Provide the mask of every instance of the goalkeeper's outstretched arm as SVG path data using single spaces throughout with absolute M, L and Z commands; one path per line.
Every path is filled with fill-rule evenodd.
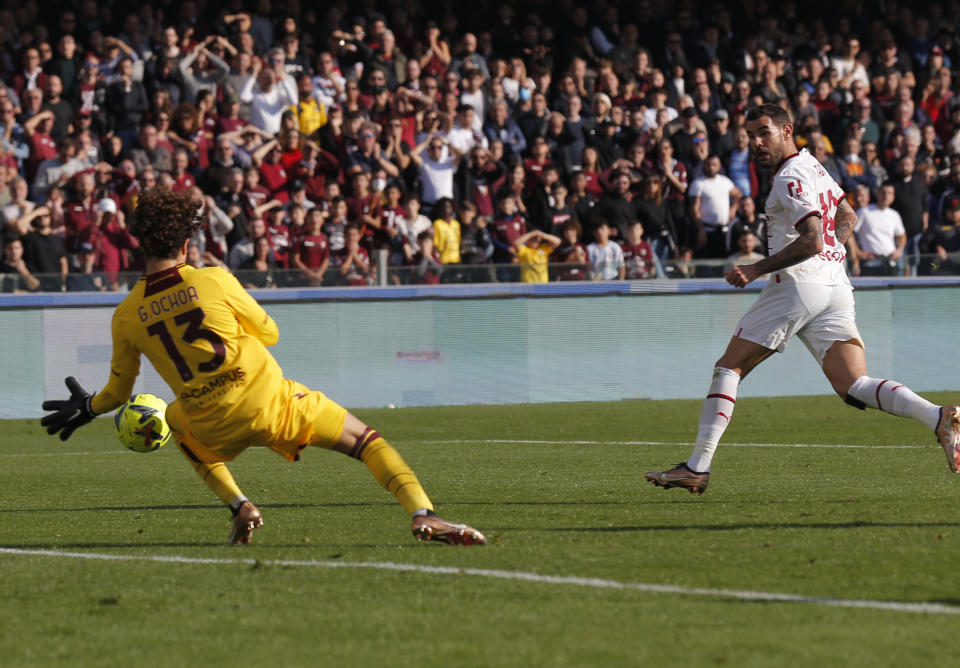
M 244 496 L 228 468 L 223 462 L 205 463 L 199 460 L 184 444 L 180 442 L 179 449 L 203 481 L 230 509 L 234 517 L 233 528 L 228 540 L 229 544 L 248 544 L 253 530 L 262 526 L 262 517 L 257 507 Z

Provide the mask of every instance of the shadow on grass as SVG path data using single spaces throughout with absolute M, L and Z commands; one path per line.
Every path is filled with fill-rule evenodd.
M 174 547 L 179 548 L 189 547 L 196 548 L 227 546 L 226 541 L 218 542 L 193 542 L 173 541 L 167 542 L 159 541 L 157 542 L 134 542 L 130 543 L 108 542 L 47 543 L 36 543 L 0 545 L 0 549 L 23 550 L 42 550 L 59 551 L 69 549 L 116 548 Z
M 462 507 L 474 506 L 479 507 L 487 506 L 500 507 L 599 506 L 675 505 L 675 499 L 662 499 L 645 501 L 633 499 L 588 501 L 584 500 L 514 501 L 500 500 L 496 501 L 482 500 L 456 500 L 452 499 L 440 504 L 445 507 L 453 506 Z M 0 514 L 37 513 L 94 512 L 109 511 L 124 512 L 184 510 L 222 510 L 225 506 L 216 504 L 166 504 L 168 505 L 130 506 L 104 506 L 80 508 L 12 508 L 0 509 Z M 293 503 L 259 503 L 258 508 L 265 509 L 334 508 L 391 507 L 396 505 L 395 501 L 386 500 L 379 502 Z M 792 500 L 750 500 L 748 505 L 789 505 L 797 502 Z M 822 502 L 826 504 L 860 503 L 858 499 L 837 499 Z M 738 507 L 744 504 L 734 503 L 730 507 Z
M 893 523 L 853 521 L 852 522 L 820 523 L 753 523 L 714 525 L 691 525 L 687 524 L 608 527 L 568 527 L 542 528 L 538 530 L 553 532 L 597 532 L 601 533 L 673 531 L 729 531 L 767 529 L 775 530 L 780 529 L 843 530 L 862 528 L 955 528 L 960 527 L 960 522 Z
M 44 550 L 53 552 L 78 549 L 118 549 L 141 548 L 208 548 L 223 549 L 232 557 L 243 558 L 247 551 L 255 548 L 270 549 L 310 549 L 317 551 L 359 549 L 405 548 L 422 545 L 416 542 L 363 544 L 364 543 L 323 543 L 318 541 L 291 543 L 270 543 L 254 541 L 252 545 L 246 546 L 230 545 L 225 541 L 193 542 L 171 541 L 135 542 L 128 543 L 108 542 L 45 543 L 0 544 L 0 549 L 17 550 Z M 344 556 L 341 552 L 323 557 L 314 558 L 335 561 Z M 442 545 L 438 543 L 422 543 L 425 546 Z M 120 557 L 128 556 L 134 559 L 139 555 L 116 555 Z M 445 544 L 443 547 L 449 549 Z
M 0 509 L 0 513 L 49 513 L 114 511 L 125 512 L 181 510 L 206 510 L 211 509 L 224 510 L 225 506 L 221 504 L 181 504 L 179 505 L 123 506 L 114 506 L 79 508 Z M 386 501 L 382 502 L 356 502 L 334 503 L 294 503 L 260 504 L 257 506 L 262 509 L 332 508 L 349 507 L 366 507 L 395 506 L 395 502 Z

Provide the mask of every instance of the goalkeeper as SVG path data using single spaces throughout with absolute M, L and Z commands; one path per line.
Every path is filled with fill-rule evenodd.
M 144 354 L 177 396 L 167 409 L 166 417 L 179 448 L 199 476 L 232 511 L 234 518 L 229 543 L 249 544 L 252 532 L 263 524 L 260 510 L 243 494 L 225 464 L 250 447 L 265 446 L 294 462 L 307 445 L 333 449 L 363 462 L 377 480 L 412 515 L 412 532 L 417 539 L 467 545 L 486 543 L 483 535 L 474 528 L 440 519 L 416 477 L 397 451 L 371 428 L 323 394 L 284 377 L 281 368 L 266 347 L 277 343 L 279 333 L 275 322 L 230 273 L 216 267 L 196 269 L 184 264 L 188 241 L 201 226 L 198 204 L 177 193 L 153 190 L 140 196 L 131 229 L 146 257 L 146 273 L 116 309 L 111 323 L 113 350 L 109 381 L 100 392 L 89 396 L 72 377 L 66 380 L 71 394 L 68 400 L 43 402 L 43 410 L 53 411 L 40 420 L 48 432 L 66 440 L 75 429 L 91 421 L 96 415 L 112 411 L 129 398 Z

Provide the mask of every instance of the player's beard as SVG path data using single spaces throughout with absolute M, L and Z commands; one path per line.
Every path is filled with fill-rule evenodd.
M 772 168 L 779 163 L 783 156 L 785 148 L 782 142 L 779 147 L 775 146 L 769 146 L 764 148 L 764 152 L 762 155 L 755 150 L 755 154 L 757 158 L 757 162 L 762 166 L 768 168 Z

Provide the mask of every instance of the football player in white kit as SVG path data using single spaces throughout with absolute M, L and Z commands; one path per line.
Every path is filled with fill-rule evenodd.
M 680 487 L 701 495 L 708 485 L 712 457 L 734 410 L 739 383 L 753 368 L 775 352 L 782 352 L 791 336 L 798 336 L 817 360 L 836 393 L 859 410 L 868 407 L 920 421 L 935 432 L 953 472 L 960 472 L 960 406 L 936 406 L 897 381 L 868 377 L 862 340 L 856 325 L 852 287 L 844 269 L 845 243 L 851 237 L 857 218 L 842 189 L 806 149 L 798 152 L 793 137 L 793 126 L 786 111 L 774 104 L 763 104 L 747 113 L 746 128 L 758 163 L 774 170 L 773 184 L 766 202 L 770 256 L 754 264 L 739 265 L 726 274 L 727 282 L 741 289 L 763 274 L 771 275 L 757 300 L 739 322 L 724 354 L 716 363 L 710 388 L 703 406 L 693 452 L 689 459 L 670 470 L 646 473 L 646 480 L 662 488 Z

